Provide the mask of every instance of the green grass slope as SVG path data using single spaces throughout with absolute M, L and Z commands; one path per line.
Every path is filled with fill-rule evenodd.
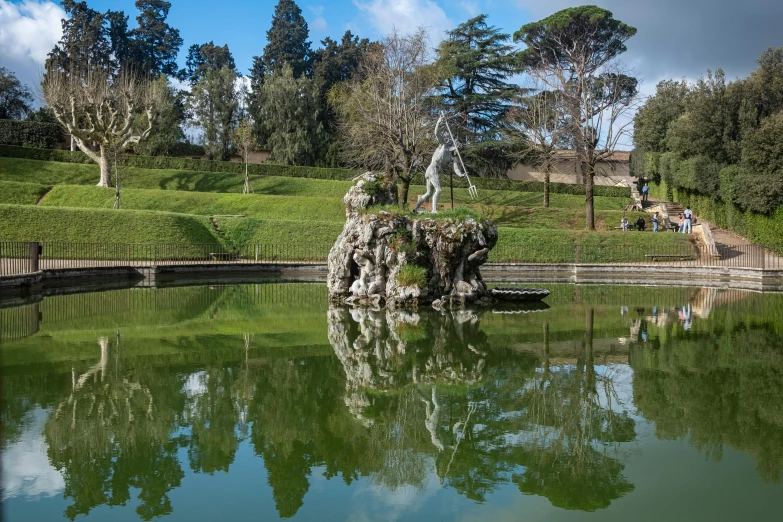
M 122 170 L 121 186 L 134 189 L 172 190 L 194 192 L 241 193 L 244 181 L 243 175 L 232 173 L 200 172 L 180 170 L 127 168 Z M 0 180 L 38 183 L 44 185 L 95 185 L 99 177 L 98 165 L 63 163 L 0 157 Z M 298 196 L 342 199 L 352 182 L 269 176 L 271 177 L 250 177 L 256 195 Z M 543 203 L 543 194 L 539 192 L 526 192 L 495 190 L 479 190 L 479 199 L 473 200 L 465 189 L 456 188 L 454 192 L 455 204 L 531 207 L 541 207 Z M 551 208 L 564 208 L 579 209 L 584 207 L 584 195 L 551 194 L 550 201 Z M 627 198 L 598 196 L 594 198 L 596 210 L 620 210 L 631 201 Z M 415 185 L 410 188 L 409 204 L 415 204 L 417 197 L 425 191 L 424 187 Z M 445 205 L 450 203 L 450 189 L 445 185 L 440 202 Z
M 55 208 L 35 206 L 9 205 L 0 205 L 0 222 L 4 225 L 0 236 L 1 240 L 12 241 L 69 242 L 78 243 L 144 243 L 215 244 L 219 242 L 208 218 L 204 217 L 160 212 L 132 211 L 121 211 L 97 209 Z
M 11 204 L 34 205 L 39 201 L 41 197 L 49 191 L 51 187 L 33 183 L 28 183 L 5 181 L 0 181 L 0 204 Z

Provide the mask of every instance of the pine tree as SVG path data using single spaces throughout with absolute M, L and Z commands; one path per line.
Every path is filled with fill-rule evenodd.
M 250 74 L 254 82 L 263 83 L 264 76 L 280 68 L 285 64 L 289 65 L 295 78 L 311 75 L 311 48 L 308 40 L 309 32 L 307 24 L 299 7 L 294 0 L 279 0 L 272 19 L 272 24 L 267 33 L 267 44 L 261 57 L 254 57 L 254 64 Z
M 172 3 L 162 0 L 137 0 L 135 4 L 140 13 L 137 19 L 138 27 L 132 31 L 135 47 L 135 58 L 136 66 L 141 68 L 141 72 L 156 77 L 161 74 L 172 76 L 177 75 L 177 67 L 176 58 L 183 41 L 179 34 L 179 31 L 165 23 Z
M 505 81 L 517 72 L 516 55 L 512 46 L 508 43 L 510 36 L 499 31 L 496 27 L 486 25 L 486 15 L 482 14 L 463 23 L 448 33 L 448 37 L 439 46 L 437 64 L 445 77 L 440 86 L 441 103 L 446 109 L 459 115 L 461 124 L 467 132 L 461 139 L 467 142 L 481 141 L 486 138 L 496 139 L 498 130 L 503 126 L 506 113 L 511 105 L 511 98 L 519 87 Z

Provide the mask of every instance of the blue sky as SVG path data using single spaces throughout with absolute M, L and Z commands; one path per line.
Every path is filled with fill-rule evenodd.
M 337 40 L 348 28 L 359 36 L 377 39 L 394 27 L 404 32 L 421 25 L 429 27 L 434 48 L 446 30 L 479 13 L 488 13 L 490 23 L 511 34 L 525 23 L 542 18 L 562 8 L 591 2 L 612 11 L 617 18 L 638 28 L 638 34 L 630 40 L 623 61 L 642 82 L 642 93 L 651 95 L 658 80 L 673 78 L 696 79 L 710 69 L 723 66 L 729 78 L 746 75 L 756 67 L 755 60 L 768 47 L 782 46 L 783 0 L 590 0 L 584 1 L 560 0 L 300 0 L 299 4 L 308 23 L 314 48 L 327 35 Z M 228 44 L 241 71 L 246 74 L 254 56 L 262 53 L 276 0 L 172 0 L 169 22 L 180 31 L 184 41 L 180 62 L 184 67 L 184 57 L 190 44 L 212 41 L 219 45 Z M 14 71 L 25 84 L 37 85 L 46 55 L 59 38 L 62 11 L 57 0 L 0 0 L 0 64 Z M 96 10 L 123 10 L 134 19 L 136 12 L 133 0 L 86 0 Z

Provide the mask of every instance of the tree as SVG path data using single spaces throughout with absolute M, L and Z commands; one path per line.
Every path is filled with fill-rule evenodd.
M 234 142 L 242 157 L 245 164 L 245 181 L 242 193 L 247 194 L 253 192 L 252 187 L 250 183 L 248 170 L 249 154 L 256 149 L 257 144 L 253 130 L 253 125 L 252 121 L 249 117 L 245 117 L 240 122 L 235 132 L 234 138 Z
M 688 85 L 686 81 L 665 80 L 658 83 L 656 87 L 656 93 L 639 109 L 634 117 L 634 133 L 633 137 L 636 147 L 646 152 L 664 152 L 666 148 L 666 137 L 669 125 L 685 112 L 686 97 L 688 93 Z
M 113 69 L 113 61 L 111 57 L 111 44 L 105 26 L 106 16 L 88 7 L 85 1 L 63 0 L 62 5 L 67 17 L 62 20 L 63 36 L 48 56 L 45 68 L 47 72 L 54 70 L 77 76 L 84 76 L 94 71 L 101 71 L 108 72 Z
M 161 155 L 169 155 L 177 145 L 185 140 L 185 135 L 182 129 L 181 125 L 185 118 L 185 92 L 174 88 L 165 75 L 161 75 L 157 80 L 160 96 L 160 105 L 154 127 L 147 137 L 133 146 L 135 153 L 152 156 Z M 137 114 L 134 124 L 134 129 L 138 132 L 142 131 L 146 123 L 145 116 L 141 114 Z
M 114 166 L 112 159 L 113 154 L 124 151 L 126 147 L 147 137 L 153 128 L 159 110 L 161 94 L 158 83 L 123 73 L 116 77 L 111 77 L 106 72 L 96 71 L 89 73 L 83 78 L 68 75 L 49 70 L 42 85 L 45 100 L 52 109 L 57 120 L 73 138 L 80 149 L 91 159 L 100 166 L 100 178 L 98 186 L 108 187 L 111 183 L 111 173 Z M 134 131 L 134 122 L 137 114 L 143 114 L 146 124 L 141 131 Z
M 298 165 L 314 165 L 326 136 L 318 117 L 317 93 L 313 81 L 303 77 L 296 78 L 291 67 L 284 65 L 280 70 L 265 81 L 260 91 L 261 110 L 259 115 L 261 119 L 259 123 L 266 137 L 266 145 L 271 151 L 270 158 L 279 163 Z
M 238 92 L 236 86 L 238 76 L 236 72 L 224 65 L 221 69 L 208 71 L 204 73 L 200 81 L 194 86 L 188 101 L 188 106 L 193 115 L 193 123 L 202 127 L 205 150 L 210 159 L 229 160 L 231 155 L 230 146 L 234 127 L 236 123 L 239 105 Z
M 337 115 L 333 107 L 328 103 L 328 95 L 332 88 L 340 83 L 351 79 L 358 68 L 362 55 L 377 44 L 353 35 L 350 31 L 346 31 L 339 42 L 335 41 L 328 37 L 320 42 L 323 47 L 313 52 L 312 59 L 312 78 L 317 92 L 318 114 L 318 120 L 323 126 L 328 138 L 319 156 L 319 164 L 326 166 L 337 166 L 341 163 L 339 158 L 338 121 Z
M 304 75 L 309 76 L 311 72 L 310 63 L 311 48 L 308 39 L 309 33 L 308 26 L 299 7 L 294 0 L 279 0 L 274 12 L 270 29 L 266 32 L 267 42 L 262 55 L 253 58 L 253 67 L 251 71 L 251 77 L 255 83 L 263 83 L 266 76 L 272 74 L 286 63 L 291 67 L 294 79 Z
M 140 13 L 137 19 L 138 27 L 132 31 L 134 50 L 134 67 L 143 74 L 152 77 L 156 77 L 162 74 L 174 77 L 177 73 L 177 67 L 176 58 L 183 41 L 179 34 L 179 31 L 165 23 L 172 3 L 161 0 L 136 0 L 135 4 Z
M 21 119 L 32 110 L 30 105 L 33 101 L 33 97 L 28 87 L 22 84 L 13 72 L 5 68 L 0 66 L 0 119 Z
M 513 129 L 512 139 L 522 139 L 521 158 L 540 168 L 544 174 L 544 187 L 543 206 L 548 209 L 550 201 L 550 174 L 556 167 L 558 156 L 563 145 L 567 141 L 569 128 L 566 120 L 563 116 L 563 96 L 561 92 L 546 90 L 540 85 L 533 89 L 534 93 L 523 97 L 520 104 L 509 111 L 508 120 Z
M 626 50 L 625 42 L 636 33 L 636 29 L 613 18 L 611 12 L 594 6 L 582 6 L 562 10 L 540 21 L 526 24 L 514 34 L 514 40 L 525 44 L 527 48 L 520 52 L 520 64 L 551 89 L 563 93 L 565 114 L 569 119 L 574 148 L 580 161 L 586 189 L 586 229 L 594 230 L 593 187 L 596 163 L 612 156 L 617 144 L 630 132 L 630 120 L 625 118 L 637 100 L 637 81 L 623 73 L 615 59 Z
M 448 33 L 447 37 L 438 47 L 436 64 L 444 78 L 438 87 L 442 105 L 445 109 L 458 115 L 457 123 L 463 127 L 456 137 L 463 143 L 481 141 L 487 139 L 497 139 L 499 130 L 505 126 L 505 115 L 509 108 L 511 99 L 519 87 L 506 82 L 518 69 L 516 52 L 507 42 L 511 35 L 501 33 L 496 27 L 487 25 L 485 14 L 470 19 Z
M 202 45 L 194 44 L 189 48 L 186 63 L 186 68 L 181 70 L 178 74 L 179 78 L 184 81 L 189 81 L 191 85 L 195 85 L 203 76 L 208 71 L 212 71 L 227 67 L 232 70 L 236 70 L 236 66 L 232 55 L 227 45 L 222 46 L 217 46 L 211 41 Z
M 437 81 L 433 67 L 429 64 L 427 52 L 428 43 L 426 30 L 420 29 L 409 35 L 402 35 L 395 31 L 384 39 L 378 49 L 364 54 L 357 75 L 333 94 L 332 100 L 340 118 L 341 137 L 344 153 L 351 164 L 368 168 L 385 168 L 387 173 L 396 175 L 400 185 L 399 204 L 406 204 L 409 186 L 416 167 L 422 163 L 424 154 L 429 150 L 432 118 L 432 93 Z

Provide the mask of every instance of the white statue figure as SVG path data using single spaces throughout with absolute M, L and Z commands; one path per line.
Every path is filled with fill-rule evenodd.
M 420 197 L 413 211 L 414 213 L 418 212 L 419 207 L 432 197 L 432 213 L 437 213 L 437 205 L 439 196 L 442 191 L 439 172 L 442 168 L 451 164 L 455 173 L 460 177 L 465 177 L 466 173 L 462 172 L 457 157 L 451 153 L 456 150 L 456 145 L 450 132 L 444 115 L 442 112 L 436 124 L 435 133 L 439 145 L 434 153 L 430 164 L 427 168 L 425 173 L 426 187 L 426 193 Z

